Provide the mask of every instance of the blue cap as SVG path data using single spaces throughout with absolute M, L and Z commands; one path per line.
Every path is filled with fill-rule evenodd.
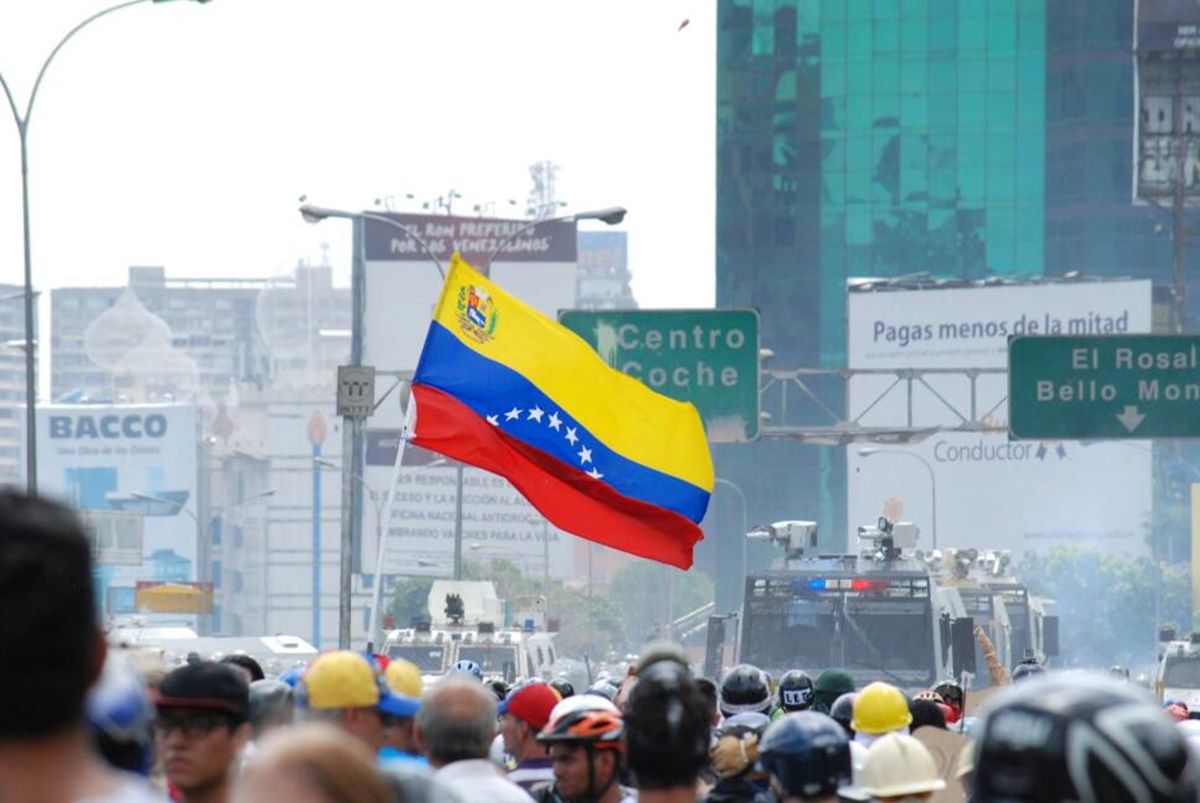
M 419 700 L 388 691 L 381 693 L 378 709 L 384 714 L 402 718 L 412 718 L 418 713 L 421 704 Z

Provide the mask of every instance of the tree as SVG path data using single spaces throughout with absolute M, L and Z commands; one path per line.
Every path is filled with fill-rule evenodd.
M 1023 579 L 1031 593 L 1055 599 L 1059 616 L 1062 658 L 1065 665 L 1103 667 L 1115 664 L 1127 666 L 1154 662 L 1156 657 L 1158 626 L 1173 623 L 1183 632 L 1190 630 L 1190 581 L 1186 565 L 1168 566 L 1147 556 L 1132 560 L 1109 556 L 1076 547 L 1058 547 L 1041 556 L 1029 554 L 1021 562 L 1017 575 Z
M 393 618 L 398 627 L 408 627 L 414 618 L 425 618 L 428 614 L 428 596 L 433 583 L 433 578 L 421 577 L 404 578 L 397 582 L 391 597 L 388 612 Z
M 615 571 L 609 587 L 609 596 L 617 606 L 624 624 L 627 650 L 637 652 L 646 641 L 666 638 L 669 620 L 678 618 L 714 600 L 715 590 L 711 579 L 698 570 L 684 572 L 669 566 L 645 560 L 638 560 Z

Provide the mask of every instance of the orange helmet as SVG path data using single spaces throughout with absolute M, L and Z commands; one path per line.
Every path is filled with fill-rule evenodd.
M 537 737 L 538 741 L 547 744 L 556 742 L 588 745 L 598 748 L 620 749 L 624 731 L 623 718 L 617 709 L 602 698 L 596 698 L 595 704 L 589 704 L 586 698 L 590 695 L 581 695 L 564 700 L 553 710 L 547 723 Z

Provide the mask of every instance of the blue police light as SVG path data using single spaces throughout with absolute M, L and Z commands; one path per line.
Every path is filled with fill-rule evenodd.
M 827 586 L 825 579 L 814 579 L 816 578 L 807 580 L 807 587 L 811 590 L 825 590 Z

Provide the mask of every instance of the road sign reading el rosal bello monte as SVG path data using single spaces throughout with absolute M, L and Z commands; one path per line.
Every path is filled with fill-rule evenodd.
M 1200 337 L 1168 335 L 1125 335 L 1117 336 L 1012 337 L 1009 342 L 1009 429 L 1011 437 L 1023 439 L 1107 439 L 1200 437 Z
M 609 365 L 638 379 L 652 389 L 677 400 L 692 402 L 698 409 L 711 442 L 741 442 L 759 437 L 759 319 L 756 310 L 717 310 L 619 310 L 597 311 L 567 310 L 560 313 L 560 322 L 588 342 Z

